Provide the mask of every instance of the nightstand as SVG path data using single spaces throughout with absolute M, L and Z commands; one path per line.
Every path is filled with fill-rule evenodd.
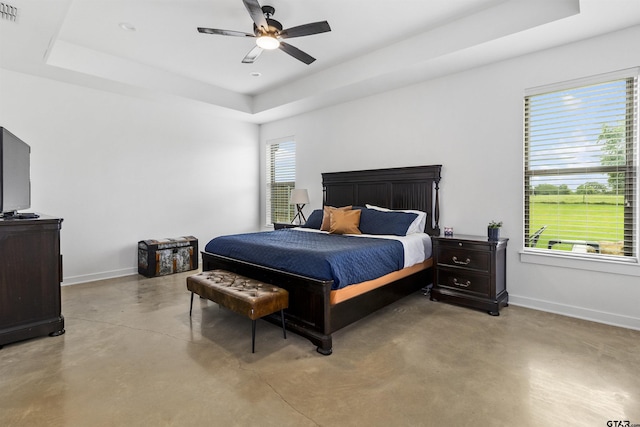
M 277 223 L 273 223 L 274 227 L 274 230 L 299 227 L 299 225 L 298 224 L 286 223 L 279 223 L 275 222 Z
M 432 237 L 434 261 L 434 284 L 431 294 L 431 300 L 448 302 L 487 311 L 491 315 L 498 316 L 500 308 L 508 305 L 508 294 L 506 288 L 506 251 L 508 238 L 501 238 L 495 242 L 481 236 L 461 235 L 456 235 L 452 237 Z

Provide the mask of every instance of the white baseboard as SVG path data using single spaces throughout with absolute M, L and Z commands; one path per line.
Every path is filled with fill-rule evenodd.
M 72 285 L 114 278 L 138 274 L 137 266 L 132 268 L 95 273 L 84 275 L 72 276 L 63 278 L 62 286 Z
M 578 307 L 525 297 L 521 297 L 509 294 L 509 304 L 511 305 L 524 307 L 566 316 L 630 329 L 640 330 L 640 318 L 622 315 L 606 312 Z

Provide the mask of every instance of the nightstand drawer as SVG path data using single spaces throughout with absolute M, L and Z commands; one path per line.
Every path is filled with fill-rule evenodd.
M 486 242 L 473 242 L 461 240 L 458 240 L 454 238 L 448 238 L 444 239 L 440 238 L 438 241 L 438 245 L 442 248 L 463 249 L 483 251 L 488 251 L 490 247 Z
M 458 271 L 438 270 L 438 281 L 437 285 L 441 287 L 447 287 L 466 292 L 472 292 L 485 296 L 489 295 L 490 287 L 490 280 L 489 276 L 478 275 L 474 274 L 466 273 L 463 271 Z
M 438 246 L 437 253 L 437 261 L 438 265 L 461 267 L 485 272 L 489 271 L 491 263 L 491 254 L 488 252 L 484 252 L 469 250 L 465 248 L 460 248 L 448 246 Z

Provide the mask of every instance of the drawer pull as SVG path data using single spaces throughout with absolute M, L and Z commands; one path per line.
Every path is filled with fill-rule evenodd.
M 458 282 L 457 278 L 454 278 L 453 281 L 454 284 L 458 286 L 463 287 L 465 288 L 470 286 L 471 284 L 472 283 L 468 280 L 464 283 L 462 283 Z
M 459 261 L 456 256 L 453 256 L 452 259 L 453 262 L 459 265 L 466 265 L 470 263 L 471 262 L 470 258 L 468 258 L 464 261 Z

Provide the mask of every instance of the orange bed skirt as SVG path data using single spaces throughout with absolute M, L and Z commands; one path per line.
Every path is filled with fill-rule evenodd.
M 434 259 L 430 258 L 421 263 L 393 272 L 381 277 L 372 280 L 351 285 L 341 289 L 331 291 L 330 296 L 330 304 L 334 305 L 363 294 L 375 289 L 386 285 L 390 283 L 431 267 Z

